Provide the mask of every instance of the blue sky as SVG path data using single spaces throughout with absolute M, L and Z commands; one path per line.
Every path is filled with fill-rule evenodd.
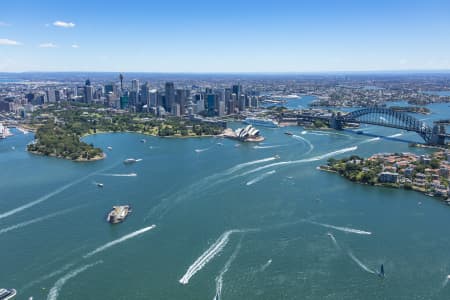
M 152 1 L 79 0 L 75 1 L 29 0 L 2 1 L 0 5 L 0 72 L 33 71 L 125 71 L 148 72 L 296 72 L 406 70 L 450 70 L 450 0 L 415 1 L 391 0 L 366 1 L 362 0 L 305 0 L 249 1 L 241 0 L 215 1 L 192 0 Z

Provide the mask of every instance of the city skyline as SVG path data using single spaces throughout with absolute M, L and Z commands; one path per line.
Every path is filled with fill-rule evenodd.
M 450 28 L 450 3 L 440 0 L 411 2 L 406 1 L 362 3 L 353 0 L 337 2 L 324 0 L 311 2 L 299 1 L 248 1 L 244 3 L 233 1 L 214 3 L 199 0 L 188 2 L 174 1 L 169 5 L 157 2 L 133 1 L 119 5 L 104 1 L 68 3 L 50 1 L 22 1 L 2 4 L 3 15 L 0 20 L 0 72 L 54 71 L 127 72 L 201 73 L 274 73 L 390 71 L 450 70 L 450 43 L 447 38 Z

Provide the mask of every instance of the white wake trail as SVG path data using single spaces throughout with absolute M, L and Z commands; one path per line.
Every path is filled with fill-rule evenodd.
M 257 177 L 247 182 L 246 185 L 249 186 L 260 181 L 269 176 L 277 172 L 274 170 L 273 170 L 265 173 L 264 173 Z
M 223 233 L 204 253 L 190 266 L 186 272 L 179 281 L 182 284 L 188 284 L 189 280 L 199 271 L 211 260 L 219 253 L 220 253 L 227 244 L 232 233 L 240 232 L 240 230 L 230 230 Z
M 223 277 L 228 271 L 232 263 L 235 259 L 241 247 L 241 243 L 242 239 L 241 239 L 236 247 L 234 251 L 227 261 L 223 268 L 215 280 L 216 282 L 216 293 L 213 299 L 214 300 L 220 300 L 221 298 L 223 283 Z
M 359 144 L 369 143 L 370 142 L 379 141 L 380 139 L 380 137 L 374 137 L 376 138 L 371 138 L 363 141 Z
M 399 133 L 395 134 L 388 136 L 388 138 L 393 138 L 398 137 L 404 135 L 402 133 Z
M 263 272 L 271 265 L 272 261 L 272 259 L 270 259 L 263 265 L 262 265 L 259 271 L 262 272 Z
M 339 250 L 340 250 L 340 247 L 335 237 L 332 233 L 327 233 L 328 237 L 329 236 L 333 243 L 335 247 Z
M 336 230 L 345 232 L 358 234 L 363 235 L 370 235 L 373 233 L 366 231 L 352 228 L 336 226 L 328 224 L 316 222 L 315 221 L 305 220 L 305 222 L 306 222 L 317 225 L 327 228 L 335 229 Z
M 246 167 L 271 161 L 278 159 L 280 157 L 274 156 L 272 157 L 270 157 L 262 159 L 252 161 L 244 163 L 239 164 L 225 171 L 224 173 L 227 175 L 234 173 Z
M 359 266 L 365 271 L 372 274 L 376 274 L 376 272 L 370 269 L 365 265 L 357 258 L 355 257 L 353 253 L 349 251 L 348 254 L 354 262 L 356 262 L 358 265 Z
M 48 295 L 47 300 L 56 300 L 58 297 L 60 291 L 63 286 L 67 281 L 90 268 L 93 267 L 98 264 L 103 263 L 101 260 L 91 264 L 85 265 L 70 272 L 64 276 L 57 280 L 53 287 L 51 289 Z
M 27 221 L 23 222 L 4 228 L 0 229 L 0 235 L 19 228 L 25 227 L 32 224 L 44 221 L 51 218 L 69 213 L 82 207 L 87 205 L 82 205 L 84 206 L 79 206 L 63 210 L 53 213 L 47 215 L 42 217 L 37 218 Z
M 75 185 L 96 174 L 96 172 L 88 175 L 72 182 L 61 187 L 57 189 L 52 192 L 45 195 L 33 201 L 6 212 L 0 214 L 0 219 L 2 219 L 10 216 L 25 210 L 43 202 L 58 194 L 71 187 Z
M 309 154 L 314 148 L 313 144 L 308 140 L 307 139 L 297 135 L 292 135 L 293 138 L 304 142 L 308 145 L 310 149 L 304 154 Z
M 286 145 L 273 145 L 261 146 L 257 145 L 252 147 L 255 149 L 266 149 L 277 148 L 285 146 Z
M 238 175 L 232 178 L 232 179 L 238 177 L 243 176 L 260 171 L 265 169 L 274 167 L 278 166 L 296 164 L 300 163 L 311 162 L 321 160 L 335 155 L 342 154 L 348 152 L 354 151 L 358 148 L 357 146 L 353 146 L 353 147 L 346 148 L 327 153 L 322 155 L 316 156 L 309 158 L 292 161 L 284 161 L 270 164 L 259 167 L 248 171 Z
M 137 175 L 137 173 L 105 173 L 101 174 L 98 174 L 103 176 L 120 177 L 136 177 Z
M 41 282 L 45 280 L 49 279 L 62 273 L 70 268 L 75 264 L 71 263 L 65 265 L 59 269 L 55 271 L 41 277 L 35 280 L 34 280 L 23 287 L 22 290 L 24 290 Z
M 83 256 L 83 258 L 87 258 L 98 253 L 103 251 L 115 245 L 137 236 L 155 228 L 156 226 L 157 225 L 153 225 L 146 227 L 131 233 L 120 238 L 110 242 L 90 252 Z

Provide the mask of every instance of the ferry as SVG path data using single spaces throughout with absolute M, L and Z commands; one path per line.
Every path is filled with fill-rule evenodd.
M 125 205 L 121 206 L 114 206 L 107 216 L 107 222 L 111 223 L 112 224 L 116 224 L 124 221 L 127 216 L 131 211 L 131 206 L 129 205 Z
M 278 127 L 278 122 L 275 122 L 277 121 L 271 119 L 255 118 L 251 118 L 247 117 L 243 122 L 243 123 L 253 125 L 257 125 L 261 126 L 274 128 Z
M 17 291 L 14 289 L 7 289 L 3 288 L 1 289 L 0 290 L 0 300 L 4 300 L 11 299 L 17 294 Z

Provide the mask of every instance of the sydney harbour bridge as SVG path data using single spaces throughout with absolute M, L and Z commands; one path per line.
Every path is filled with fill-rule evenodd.
M 338 130 L 342 130 L 348 124 L 368 124 L 399 129 L 418 133 L 428 145 L 446 145 L 446 139 L 450 139 L 450 134 L 446 134 L 445 126 L 448 122 L 435 121 L 432 126 L 422 121 L 421 121 L 406 113 L 393 110 L 389 108 L 375 107 L 370 107 L 353 111 L 347 114 L 337 113 L 333 113 L 331 116 L 315 115 L 301 113 L 295 115 L 298 122 L 303 121 L 308 121 L 312 122 L 316 120 L 320 120 L 326 123 L 332 128 Z

